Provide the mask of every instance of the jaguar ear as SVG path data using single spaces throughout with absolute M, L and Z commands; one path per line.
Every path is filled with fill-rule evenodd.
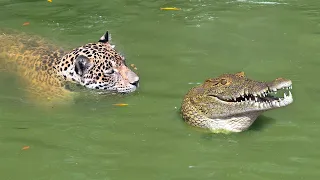
M 234 74 L 237 76 L 240 77 L 245 77 L 245 73 L 242 71 Z
M 84 74 L 93 67 L 93 63 L 91 62 L 90 61 L 86 56 L 81 55 L 77 57 L 75 61 L 75 70 L 76 74 L 80 75 L 81 77 Z
M 106 43 L 111 41 L 111 34 L 107 33 L 109 32 L 107 30 L 106 33 L 100 38 L 98 42 Z

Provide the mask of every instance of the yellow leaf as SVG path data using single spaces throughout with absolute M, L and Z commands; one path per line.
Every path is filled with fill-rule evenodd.
M 26 26 L 30 24 L 29 22 L 25 22 L 24 24 L 23 22 L 23 26 Z
M 30 146 L 24 146 L 22 149 L 22 150 L 26 150 L 30 148 Z
M 121 103 L 119 104 L 112 104 L 115 106 L 128 106 L 128 104 Z
M 163 8 L 159 8 L 162 10 L 181 10 L 181 8 L 171 7 L 167 7 Z

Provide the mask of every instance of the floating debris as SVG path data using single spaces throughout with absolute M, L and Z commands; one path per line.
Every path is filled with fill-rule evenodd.
M 120 103 L 118 104 L 112 104 L 115 106 L 128 106 L 128 104 Z
M 134 64 L 130 64 L 131 67 L 135 70 L 137 70 L 137 68 Z
M 51 0 L 46 0 L 51 3 L 53 1 Z
M 30 22 L 26 22 L 21 25 L 26 26 L 30 24 Z
M 167 7 L 163 8 L 160 8 L 160 10 L 181 10 L 181 8 L 171 7 Z
M 29 146 L 25 146 L 21 149 L 23 150 L 27 150 L 31 147 Z

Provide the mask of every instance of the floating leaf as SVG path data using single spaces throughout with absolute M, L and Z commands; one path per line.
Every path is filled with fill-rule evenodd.
M 128 104 L 120 103 L 118 104 L 112 104 L 115 106 L 128 106 Z
M 133 64 L 129 65 L 135 70 L 137 70 L 137 67 Z
M 171 7 L 167 7 L 163 8 L 160 8 L 160 10 L 181 10 L 181 8 Z
M 30 24 L 30 22 L 26 22 L 21 25 L 26 26 Z
M 30 148 L 30 146 L 24 146 L 22 149 L 22 150 L 26 150 Z

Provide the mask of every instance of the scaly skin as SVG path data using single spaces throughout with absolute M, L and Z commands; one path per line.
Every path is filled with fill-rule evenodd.
M 248 129 L 261 113 L 265 111 L 289 105 L 293 102 L 292 96 L 290 91 L 284 95 L 284 98 L 278 98 L 269 94 L 280 89 L 292 89 L 292 81 L 282 78 L 278 78 L 271 82 L 261 82 L 249 79 L 245 77 L 244 72 L 240 72 L 235 74 L 224 74 L 216 78 L 208 79 L 202 84 L 191 89 L 185 96 L 182 103 L 181 112 L 183 119 L 189 124 L 193 126 L 208 129 L 214 132 L 240 132 Z

